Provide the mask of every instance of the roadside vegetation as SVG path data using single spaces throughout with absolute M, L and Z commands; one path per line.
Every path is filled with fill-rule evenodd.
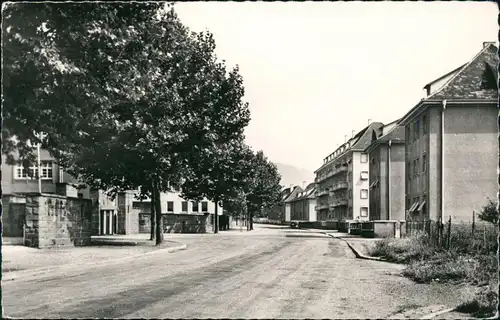
M 370 250 L 370 255 L 384 258 L 392 262 L 406 264 L 403 275 L 419 283 L 445 282 L 449 283 L 473 285 L 477 288 L 476 295 L 474 299 L 458 307 L 457 311 L 466 312 L 478 317 L 485 317 L 494 315 L 497 309 L 498 295 L 498 263 L 497 254 L 498 244 L 497 240 L 498 234 L 498 211 L 494 215 L 491 210 L 497 210 L 496 204 L 490 200 L 479 216 L 483 223 L 473 227 L 469 224 L 459 224 L 451 225 L 449 229 L 449 239 L 446 233 L 444 245 L 434 240 L 427 232 L 421 231 L 405 238 L 397 239 L 385 239 L 377 242 L 375 246 Z

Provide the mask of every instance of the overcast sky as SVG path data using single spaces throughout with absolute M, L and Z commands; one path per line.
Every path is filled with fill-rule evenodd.
M 227 2 L 182 2 L 175 6 L 180 19 L 194 31 L 208 30 L 214 34 L 218 56 L 232 66 L 238 64 L 245 83 L 245 99 L 250 105 L 252 120 L 246 131 L 247 143 L 257 150 L 262 149 L 271 160 L 314 171 L 321 165 L 322 159 L 335 150 L 338 144 L 344 142 L 344 136 L 363 129 L 368 123 L 368 119 L 388 123 L 402 116 L 423 97 L 422 86 L 468 61 L 481 50 L 483 41 L 497 41 L 498 27 L 497 20 L 498 10 L 495 3 L 461 2 L 382 2 L 378 3 L 358 2 L 293 2 L 285 3 L 247 2 L 241 3 Z

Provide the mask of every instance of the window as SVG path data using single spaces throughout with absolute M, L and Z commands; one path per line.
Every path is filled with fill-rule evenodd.
M 168 201 L 167 204 L 167 211 L 169 212 L 173 212 L 174 210 L 174 202 L 172 201 Z
M 198 212 L 199 210 L 198 211 L 199 207 L 199 203 L 197 202 L 192 202 L 192 211 L 194 212 Z
M 204 202 L 201 202 L 202 212 L 208 212 L 208 203 L 206 201 L 202 201 Z
M 411 199 L 408 197 L 406 200 L 406 210 L 408 211 L 410 208 L 412 204 Z
M 414 140 L 417 140 L 419 136 L 420 130 L 420 121 L 417 119 L 415 122 L 414 136 Z
M 428 128 L 427 115 L 424 115 L 422 119 L 422 125 L 423 135 L 427 134 L 428 132 Z
M 411 125 L 408 124 L 406 127 L 405 142 L 406 140 L 409 144 L 411 141 Z
M 15 175 L 15 179 L 38 179 L 38 168 L 36 164 L 28 168 L 22 166 L 16 166 L 14 171 Z M 41 161 L 40 164 L 41 174 L 40 178 L 43 180 L 51 180 L 53 177 L 53 161 Z
M 182 213 L 183 212 L 187 212 L 188 210 L 188 203 L 187 201 L 183 201 L 181 204 Z
M 424 173 L 426 172 L 427 162 L 427 155 L 424 154 L 422 157 L 422 172 Z
M 368 190 L 366 189 L 361 189 L 361 199 L 367 199 L 368 197 Z
M 419 158 L 418 158 L 414 161 L 416 161 L 416 176 L 420 175 L 419 174 L 419 170 L 420 166 Z
M 368 178 L 368 171 L 362 171 L 361 174 L 361 180 L 368 180 L 369 176 Z
M 364 163 L 368 162 L 368 155 L 366 153 L 362 153 L 361 155 L 361 159 L 360 159 L 362 163 Z
M 408 178 L 408 180 L 411 180 L 412 175 L 411 166 L 411 162 L 409 161 L 408 160 L 407 165 L 406 171 Z
M 360 216 L 363 217 L 367 217 L 368 215 L 368 207 L 361 207 L 360 210 Z
M 413 176 L 417 177 L 418 175 L 418 159 L 415 159 L 413 162 Z

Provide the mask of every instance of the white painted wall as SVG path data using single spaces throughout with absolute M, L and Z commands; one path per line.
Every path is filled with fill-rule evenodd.
M 315 208 L 317 204 L 317 200 L 315 199 L 311 199 L 313 200 L 309 200 L 309 221 L 313 222 L 317 221 L 317 213 L 315 209 Z
M 361 172 L 366 170 L 369 174 L 369 157 L 366 163 L 361 163 L 361 156 L 362 152 L 357 151 L 353 151 L 352 166 L 352 173 L 353 171 L 352 180 L 352 189 L 353 193 L 352 197 L 353 209 L 353 219 L 356 219 L 356 217 L 363 221 L 369 221 L 369 196 L 365 199 L 361 199 L 361 190 L 365 189 L 369 190 L 369 179 L 365 180 L 361 180 Z M 366 207 L 368 211 L 368 215 L 365 217 L 361 217 L 361 207 Z
M 285 206 L 285 222 L 290 222 L 291 220 L 291 205 L 290 203 L 286 203 Z
M 160 198 L 162 213 L 175 213 L 198 214 L 203 214 L 201 202 L 206 201 L 207 203 L 207 211 L 210 213 L 215 213 L 215 203 L 206 199 L 204 199 L 198 202 L 198 212 L 193 212 L 193 205 L 192 201 L 188 201 L 188 210 L 182 213 L 182 202 L 187 201 L 180 197 L 180 193 L 176 192 L 169 192 L 167 193 L 161 193 Z M 167 205 L 169 201 L 172 201 L 174 206 L 174 212 L 167 212 Z M 218 215 L 223 215 L 223 210 L 221 206 L 219 206 L 218 211 Z M 145 199 L 146 202 L 150 201 L 150 199 Z

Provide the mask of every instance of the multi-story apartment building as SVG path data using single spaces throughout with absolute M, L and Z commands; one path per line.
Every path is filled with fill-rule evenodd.
M 353 219 L 365 220 L 369 220 L 369 166 L 368 155 L 364 150 L 370 145 L 374 132 L 376 137 L 378 137 L 383 124 L 379 122 L 375 122 L 370 124 L 339 147 L 335 151 L 325 158 L 321 167 L 315 171 L 317 184 L 316 193 L 318 198 L 317 203 L 317 216 L 319 221 L 328 221 L 355 220 Z
M 315 183 L 311 183 L 290 202 L 291 208 L 291 221 L 310 221 L 312 222 L 317 221 L 316 206 Z
M 407 218 L 411 220 L 442 219 L 446 220 L 451 216 L 454 221 L 471 221 L 473 210 L 480 210 L 486 202 L 488 197 L 495 198 L 498 191 L 497 175 L 498 159 L 498 75 L 497 71 L 498 59 L 497 47 L 492 43 L 484 43 L 483 48 L 471 61 L 425 86 L 427 96 L 423 99 L 402 118 L 400 124 L 405 125 L 406 155 L 406 202 Z
M 372 135 L 372 142 L 365 151 L 369 156 L 369 208 L 370 220 L 405 220 L 405 147 L 404 143 L 405 135 L 404 126 L 398 126 L 398 120 L 383 126 L 381 134 L 378 138 L 374 131 Z

